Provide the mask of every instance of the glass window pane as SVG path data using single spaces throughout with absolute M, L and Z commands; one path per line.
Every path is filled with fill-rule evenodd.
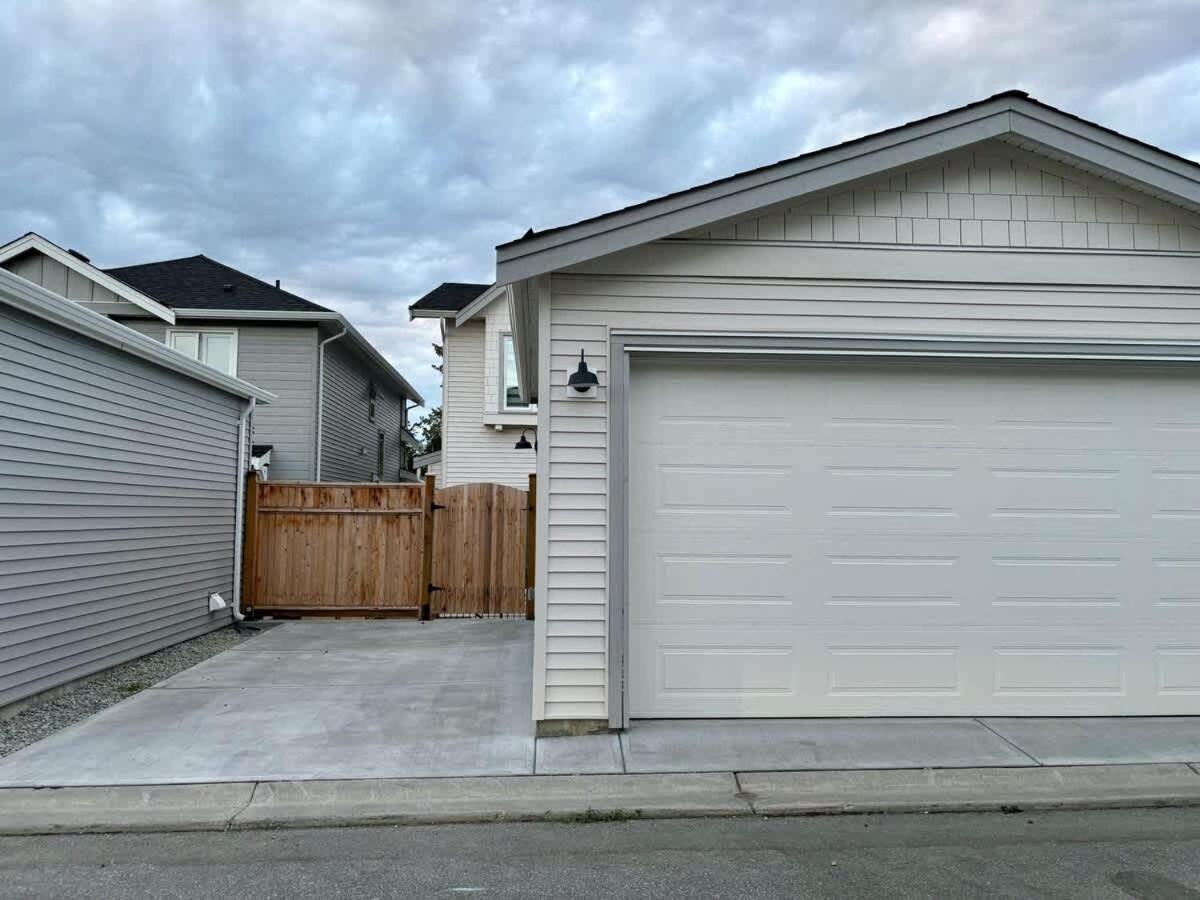
M 199 359 L 199 334 L 195 332 L 173 332 L 171 336 L 171 344 L 174 349 L 194 359 Z
M 528 408 L 529 404 L 525 403 L 520 400 L 513 342 L 511 335 L 504 335 L 503 340 L 503 375 L 504 399 L 506 408 Z
M 203 334 L 203 361 L 209 365 L 227 374 L 233 375 L 235 370 L 232 349 L 233 343 L 232 336 L 221 334 Z

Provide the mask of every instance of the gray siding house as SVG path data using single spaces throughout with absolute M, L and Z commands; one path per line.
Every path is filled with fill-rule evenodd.
M 257 402 L 269 401 L 272 395 L 183 356 L 130 331 L 90 306 L 135 305 L 98 282 L 72 277 L 73 288 L 90 299 L 74 302 L 25 278 L 0 269 L 0 567 L 0 707 L 228 624 L 239 599 L 239 529 L 248 416 Z M 226 604 L 210 611 L 210 595 L 216 593 Z M 51 279 L 63 273 L 47 264 Z
M 0 265 L 46 288 L 81 303 L 218 370 L 263 388 L 277 397 L 271 405 L 255 411 L 252 423 L 255 458 L 268 459 L 267 476 L 273 480 L 330 481 L 393 481 L 414 479 L 412 459 L 417 444 L 409 429 L 409 407 L 422 405 L 424 399 L 342 315 L 202 255 L 101 271 L 91 266 L 83 255 L 63 249 L 36 235 L 28 235 L 0 248 Z

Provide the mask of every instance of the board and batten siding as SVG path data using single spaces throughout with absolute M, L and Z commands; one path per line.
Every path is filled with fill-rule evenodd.
M 609 340 L 612 330 L 720 334 L 894 335 L 1200 342 L 1200 254 L 1143 252 L 840 246 L 719 240 L 667 240 L 591 261 L 545 278 L 541 294 L 539 372 L 543 434 L 538 517 L 547 523 L 544 539 L 539 538 L 538 585 L 545 585 L 535 628 L 535 719 L 605 719 L 608 715 L 608 431 Z M 582 347 L 601 384 L 595 398 L 569 398 L 565 384 Z
M 370 421 L 368 411 L 369 389 L 372 382 L 370 370 L 338 340 L 326 345 L 325 356 L 323 429 L 321 481 L 363 482 L 372 481 L 377 475 L 377 442 L 380 431 L 384 436 L 384 465 L 381 481 L 393 482 L 401 479 L 401 427 L 405 398 L 385 385 L 382 379 L 374 379 L 377 393 L 375 422 Z
M 523 429 L 531 443 L 536 439 L 536 427 L 511 424 L 499 431 L 485 419 L 499 416 L 500 376 L 499 348 L 502 334 L 508 331 L 507 304 L 501 301 L 488 306 L 486 321 L 475 320 L 447 330 L 444 339 L 443 392 L 443 455 L 441 483 L 447 486 L 476 482 L 498 483 L 522 489 L 528 488 L 528 475 L 534 471 L 536 463 L 534 451 L 518 451 L 513 447 Z
M 237 331 L 238 361 L 237 377 L 276 395 L 277 399 L 270 404 L 257 407 L 252 417 L 252 442 L 273 446 L 270 473 L 271 480 L 313 480 L 315 475 L 316 396 L 318 329 L 311 325 L 262 325 L 239 322 L 215 322 L 183 319 L 175 328 L 223 328 Z M 121 319 L 123 324 L 164 343 L 169 326 L 159 320 L 141 319 Z
M 238 423 L 243 400 L 12 309 L 0 308 L 0 707 L 21 699 L 225 625 L 230 612 L 208 613 L 207 596 L 214 591 L 231 600 L 233 585 Z
M 19 276 L 59 295 L 106 315 L 130 314 L 137 315 L 142 313 L 142 309 L 78 272 L 36 250 L 30 250 L 3 263 L 3 267 Z

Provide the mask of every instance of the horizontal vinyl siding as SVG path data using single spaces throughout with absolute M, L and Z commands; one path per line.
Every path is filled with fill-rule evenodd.
M 546 484 L 548 535 L 544 576 L 546 612 L 544 714 L 546 718 L 606 718 L 607 685 L 608 437 L 609 333 L 614 329 L 715 333 L 897 334 L 1163 341 L 1200 341 L 1200 290 L 1113 286 L 1084 288 L 1071 285 L 1073 268 L 1089 261 L 1063 254 L 1063 287 L 990 284 L 1004 268 L 1003 256 L 979 283 L 923 284 L 821 280 L 820 269 L 805 270 L 805 278 L 760 277 L 752 242 L 709 246 L 706 271 L 748 272 L 739 278 L 688 273 L 642 277 L 632 266 L 624 273 L 621 255 L 587 264 L 604 274 L 588 274 L 582 265 L 569 274 L 554 274 L 550 288 L 550 381 L 540 391 L 549 401 L 549 430 L 540 451 L 549 454 Z M 595 399 L 568 399 L 566 382 L 582 347 L 601 384 Z M 848 250 L 796 248 L 793 252 L 815 260 Z M 646 259 L 647 247 L 629 258 Z
M 277 398 L 269 404 L 257 406 L 253 418 L 253 443 L 273 445 L 269 474 L 271 480 L 312 480 L 315 475 L 317 354 L 318 331 L 312 326 L 242 326 L 238 325 L 238 377 L 275 394 Z
M 250 325 L 234 322 L 183 321 L 177 327 L 236 329 L 238 337 L 238 377 L 276 395 L 275 401 L 256 407 L 253 417 L 253 443 L 273 445 L 269 475 L 272 480 L 312 480 L 315 476 L 316 397 L 318 331 L 315 326 Z M 160 321 L 145 319 L 125 319 L 123 324 L 160 341 L 166 342 L 168 325 Z
M 238 399 L 20 313 L 0 311 L 0 706 L 225 625 L 230 613 L 208 614 L 207 595 L 213 591 L 232 596 L 238 418 L 243 404 Z
M 371 371 L 338 340 L 327 345 L 325 351 L 325 403 L 323 415 L 322 462 L 321 480 L 328 482 L 364 482 L 373 480 L 377 474 L 377 441 L 380 430 L 384 435 L 384 466 L 382 481 L 400 481 L 401 446 L 400 429 L 405 398 L 385 387 L 381 380 L 375 379 L 377 397 L 375 422 L 369 421 L 368 406 L 369 388 L 372 378 Z
M 498 405 L 499 385 L 498 370 L 500 329 L 487 327 L 482 321 L 447 330 L 444 345 L 443 435 L 443 484 L 448 485 L 476 482 L 491 482 L 527 489 L 528 475 L 534 471 L 536 460 L 534 451 L 518 451 L 513 447 L 523 430 L 532 444 L 536 438 L 536 427 L 506 427 L 500 431 L 484 423 L 485 412 L 495 413 Z M 485 401 L 490 391 L 496 397 L 489 410 Z M 496 345 L 489 358 L 487 347 L 490 341 Z M 494 303 L 488 312 L 490 317 L 493 309 L 503 305 Z M 496 369 L 496 374 L 488 376 L 489 366 Z

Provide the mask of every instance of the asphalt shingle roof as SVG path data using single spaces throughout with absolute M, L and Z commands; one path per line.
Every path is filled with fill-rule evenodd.
M 411 305 L 409 310 L 442 311 L 458 312 L 467 306 L 492 285 L 486 284 L 448 282 L 440 285 Z
M 172 308 L 299 312 L 330 312 L 326 308 L 204 256 L 199 255 L 185 258 L 107 269 L 106 273 Z

